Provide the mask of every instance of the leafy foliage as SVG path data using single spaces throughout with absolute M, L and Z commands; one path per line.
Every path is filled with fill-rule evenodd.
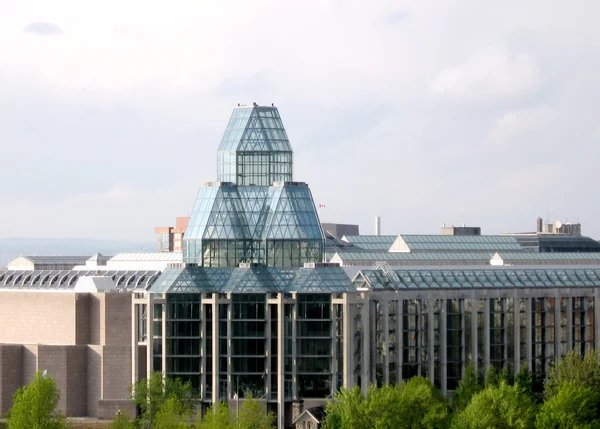
M 558 361 L 556 365 L 550 369 L 544 386 L 546 398 L 550 398 L 558 393 L 562 385 L 569 383 L 573 383 L 578 386 L 590 388 L 597 392 L 600 392 L 600 351 L 588 352 L 583 358 L 575 352 L 571 352 Z
M 598 406 L 600 402 L 600 394 L 588 387 L 583 387 L 574 383 L 565 383 L 560 385 L 554 395 L 549 398 L 542 406 L 536 420 L 536 429 L 595 429 L 600 428 L 600 421 L 597 420 L 598 416 Z
M 233 429 L 233 421 L 226 401 L 210 406 L 202 420 L 196 426 L 197 429 Z
M 525 394 L 517 385 L 513 386 L 501 382 L 499 386 L 491 386 L 474 395 L 468 406 L 456 416 L 453 422 L 453 428 L 460 429 L 526 429 L 534 427 L 534 423 L 536 415 L 536 407 L 531 397 Z
M 244 399 L 241 405 L 238 416 L 233 426 L 234 429 L 271 429 L 275 421 L 275 416 L 273 413 L 267 412 L 265 404 L 258 401 L 250 396 L 249 396 Z
M 404 383 L 400 387 L 388 385 L 380 387 L 372 384 L 365 399 L 358 387 L 351 389 L 341 389 L 336 395 L 334 401 L 327 402 L 326 411 L 326 417 L 323 424 L 324 429 L 354 429 L 371 428 L 382 429 L 409 428 L 416 429 L 437 428 L 444 424 L 448 417 L 448 411 L 444 400 L 440 393 L 432 386 L 429 380 L 421 377 L 415 377 Z
M 533 376 L 526 363 L 524 363 L 515 377 L 515 383 L 523 392 L 529 396 L 532 396 L 533 392 Z
M 132 420 L 126 415 L 119 410 L 116 414 L 113 420 L 109 426 L 109 429 L 134 429 L 135 426 Z
M 13 405 L 8 422 L 8 429 L 59 429 L 65 427 L 65 423 L 64 418 L 55 411 L 60 397 L 60 394 L 55 382 L 51 377 L 43 375 L 41 371 L 38 371 L 29 385 L 23 387 L 18 389 L 13 396 Z
M 497 371 L 495 367 L 491 365 L 488 370 L 485 379 L 485 388 L 489 387 L 498 386 L 500 382 L 499 376 Z
M 452 409 L 455 411 L 462 411 L 470 403 L 471 399 L 474 395 L 482 390 L 482 386 L 479 382 L 477 374 L 473 364 L 469 363 L 466 367 L 463 376 L 459 382 L 457 389 L 455 390 L 451 400 Z
M 172 396 L 163 403 L 158 411 L 154 420 L 154 427 L 162 429 L 188 429 L 189 425 L 185 421 L 191 416 L 190 412 L 180 400 L 174 396 Z
M 162 372 L 152 372 L 149 380 L 144 378 L 132 386 L 131 393 L 131 397 L 142 412 L 142 418 L 149 423 L 143 426 L 152 427 L 151 422 L 154 422 L 159 412 L 165 403 L 170 399 L 175 399 L 178 403 L 178 410 L 185 414 L 191 414 L 194 409 L 194 405 L 191 386 L 190 382 L 184 383 L 178 379 L 172 379 L 168 377 L 163 378 Z M 169 406 L 174 406 L 173 403 Z

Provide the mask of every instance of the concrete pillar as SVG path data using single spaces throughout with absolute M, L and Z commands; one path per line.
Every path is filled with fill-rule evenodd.
M 131 335 L 131 366 L 132 370 L 131 379 L 131 384 L 134 385 L 138 380 L 139 363 L 138 360 L 138 332 L 139 328 L 138 311 L 140 310 L 137 304 L 136 305 L 135 292 L 132 297 L 131 306 L 132 304 L 131 313 L 132 322 Z
M 270 398 L 271 384 L 271 375 L 272 371 L 271 364 L 271 357 L 273 356 L 273 352 L 271 349 L 271 342 L 272 338 L 271 327 L 271 306 L 267 297 L 266 304 L 265 312 L 266 326 L 266 362 L 265 393 L 267 394 L 267 398 Z M 228 350 L 231 350 L 231 331 L 230 327 L 231 313 L 231 304 L 230 309 L 228 320 L 228 343 L 229 345 Z M 228 360 L 231 361 L 231 356 Z
M 396 380 L 398 384 L 402 384 L 402 376 L 403 354 L 403 342 L 404 338 L 403 331 L 403 311 L 402 300 L 398 299 L 396 303 L 396 342 L 397 340 L 396 347 L 397 352 L 396 355 L 397 369 L 396 376 Z
M 162 349 L 161 360 L 161 367 L 163 376 L 166 376 L 167 368 L 167 352 L 166 354 L 167 347 L 166 343 L 167 339 L 167 313 L 166 294 L 162 294 L 161 315 L 161 345 Z
M 445 395 L 447 392 L 447 325 L 447 308 L 448 300 L 442 300 L 440 312 L 440 388 L 441 392 Z
M 428 358 L 429 374 L 429 378 L 432 384 L 436 383 L 435 382 L 435 370 L 434 349 L 435 345 L 434 318 L 434 306 L 435 300 L 429 299 L 427 300 L 428 310 Z
M 554 334 L 555 338 L 554 347 L 554 358 L 555 362 L 560 355 L 561 333 L 561 300 L 558 289 L 556 289 L 554 295 Z
M 478 336 L 478 299 L 475 299 L 475 294 L 473 294 L 471 300 L 471 327 L 472 349 L 472 362 L 476 373 L 479 373 L 478 344 L 479 341 Z
M 200 381 L 200 387 L 201 391 L 200 395 L 203 400 L 210 399 L 207 397 L 206 386 L 207 382 L 206 378 L 207 372 L 207 366 L 212 364 L 212 362 L 207 362 L 207 352 L 206 354 L 207 346 L 207 330 L 206 332 L 207 324 L 207 320 L 205 308 L 205 294 L 203 294 L 201 300 L 201 311 L 200 316 L 201 330 L 202 334 L 200 342 L 201 365 L 200 372 L 201 370 Z
M 362 334 L 361 343 L 362 351 L 361 374 L 361 389 L 364 395 L 367 395 L 370 382 L 370 376 L 369 372 L 371 364 L 370 359 L 371 349 L 370 326 L 370 302 L 368 292 L 364 292 L 363 295 L 363 302 L 361 310 L 361 336 Z
M 594 296 L 594 349 L 600 349 L 600 309 L 598 308 L 600 304 L 600 291 L 598 288 L 594 288 L 593 296 Z M 587 331 L 588 327 L 586 326 L 585 330 Z M 585 320 L 587 321 L 587 317 Z
M 378 359 L 377 352 L 378 348 L 377 341 L 377 317 L 378 313 L 377 308 L 377 302 L 372 300 L 370 295 L 369 297 L 368 303 L 369 311 L 369 322 L 368 324 L 370 339 L 368 350 L 370 354 L 370 363 L 368 377 L 369 375 L 369 384 L 376 381 L 377 367 L 377 363 Z
M 285 350 L 285 332 L 284 321 L 285 314 L 284 297 L 284 293 L 278 293 L 277 296 L 277 376 L 277 401 L 278 405 L 277 422 L 277 429 L 285 429 L 285 382 L 284 374 L 285 368 L 284 364 Z
M 147 293 L 147 322 L 148 326 L 147 333 L 147 341 L 146 339 L 147 347 L 146 353 L 147 363 L 147 374 L 146 376 L 147 380 L 150 380 L 150 376 L 153 370 L 153 358 L 154 326 L 153 322 L 154 316 L 154 301 L 152 293 Z
M 567 307 L 566 311 L 567 325 L 567 332 L 566 339 L 567 343 L 566 348 L 567 348 L 567 352 L 573 349 L 573 303 L 572 298 L 570 295 L 567 299 Z
M 231 300 L 231 293 L 227 294 L 229 301 L 227 309 L 227 363 L 227 390 L 226 394 L 228 399 L 233 398 L 233 389 L 234 381 L 232 375 L 232 359 L 231 355 L 232 345 L 232 320 L 233 316 Z M 268 334 L 266 334 L 270 336 L 270 326 L 267 330 Z M 267 311 L 268 309 L 268 303 L 267 305 Z
M 292 360 L 292 396 L 295 400 L 298 394 L 297 381 L 297 322 L 297 294 L 293 294 L 294 301 L 292 309 Z
M 212 383 L 213 387 L 212 392 L 212 400 L 213 404 L 217 404 L 220 399 L 219 372 L 219 304 L 218 293 L 213 294 L 212 327 Z
M 521 342 L 520 333 L 520 298 L 517 292 L 513 296 L 513 329 L 514 347 L 513 362 L 514 374 L 517 374 L 520 370 L 521 365 L 520 358 L 521 349 L 520 348 L 520 340 Z
M 484 302 L 484 338 L 484 379 L 490 367 L 490 299 L 487 298 L 483 300 Z
M 526 337 L 525 341 L 526 347 L 526 362 L 529 370 L 532 371 L 532 302 L 531 298 L 527 296 L 526 301 Z
M 343 296 L 343 370 L 343 386 L 349 389 L 354 386 L 354 382 L 353 343 L 354 340 L 353 307 L 350 303 L 348 293 L 344 293 Z
M 337 389 L 338 360 L 337 359 L 337 327 L 336 304 L 333 304 L 333 298 L 330 307 L 331 321 L 332 321 L 330 329 L 331 337 L 331 368 L 332 378 L 331 389 L 330 394 L 334 394 Z
M 384 359 L 383 368 L 383 384 L 390 384 L 389 375 L 389 335 L 389 301 L 385 300 L 386 301 L 381 301 L 382 309 L 382 316 L 383 343 L 383 355 Z

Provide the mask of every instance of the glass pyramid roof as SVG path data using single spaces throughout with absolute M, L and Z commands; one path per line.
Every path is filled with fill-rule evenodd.
M 218 149 L 220 151 L 292 151 L 289 141 L 277 108 L 270 106 L 251 106 L 247 107 L 239 107 L 234 110 L 228 124 Z
M 273 268 L 260 267 L 246 268 L 215 268 L 187 267 L 185 268 L 167 268 L 151 287 L 149 292 L 158 293 L 223 293 L 227 292 L 238 293 L 286 293 L 290 292 L 309 293 L 335 293 L 352 292 L 356 290 L 345 271 L 339 267 L 329 267 Z

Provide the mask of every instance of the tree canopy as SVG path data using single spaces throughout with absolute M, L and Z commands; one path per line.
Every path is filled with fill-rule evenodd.
M 584 387 L 574 383 L 564 383 L 559 386 L 553 396 L 552 396 L 544 402 L 536 419 L 536 429 L 593 429 L 600 428 L 600 423 L 598 420 L 598 407 L 600 400 L 600 393 L 589 387 Z
M 323 424 L 323 429 L 361 429 L 366 427 L 380 429 L 394 429 L 399 428 L 426 429 L 439 427 L 448 419 L 448 411 L 444 400 L 440 393 L 433 387 L 429 380 L 421 377 L 415 377 L 399 386 L 386 385 L 381 387 L 372 384 L 365 398 L 358 387 L 351 389 L 341 389 L 336 395 L 333 401 L 329 402 L 326 407 L 326 417 Z
M 453 422 L 453 428 L 460 429 L 528 429 L 534 426 L 536 414 L 536 407 L 531 397 L 524 393 L 517 385 L 511 386 L 502 381 L 498 386 L 490 386 L 473 396 L 471 401 L 465 409 L 457 414 Z
M 32 380 L 29 385 L 19 388 L 13 396 L 13 404 L 8 422 L 8 429 L 59 429 L 65 426 L 63 417 L 55 411 L 60 398 L 60 394 L 55 382 L 52 377 L 47 376 L 39 370 Z

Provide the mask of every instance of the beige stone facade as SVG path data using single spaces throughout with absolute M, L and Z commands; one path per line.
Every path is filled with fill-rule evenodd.
M 110 419 L 118 409 L 133 415 L 135 410 L 128 398 L 128 390 L 132 380 L 131 355 L 131 321 L 132 295 L 128 293 L 80 293 L 51 291 L 21 292 L 7 292 L 0 293 L 0 414 L 6 413 L 12 405 L 12 395 L 20 386 L 28 384 L 37 370 L 46 370 L 49 376 L 54 378 L 61 393 L 58 410 L 68 416 L 91 416 Z

